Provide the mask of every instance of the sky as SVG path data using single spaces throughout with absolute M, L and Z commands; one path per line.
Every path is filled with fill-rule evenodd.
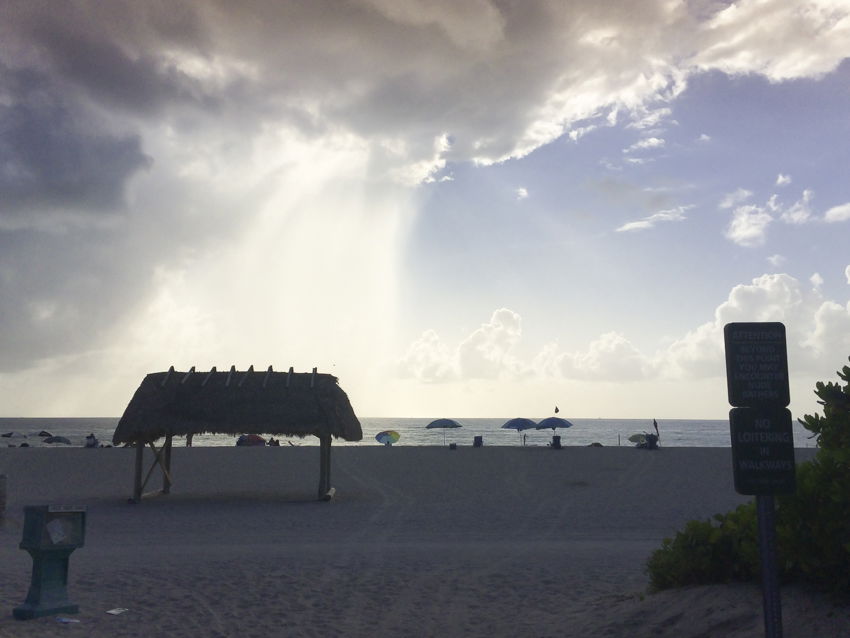
M 729 321 L 781 321 L 786 326 L 793 415 L 817 411 L 814 383 L 833 380 L 850 355 L 850 7 L 846 0 L 657 0 L 590 3 L 541 0 L 286 0 L 131 2 L 4 0 L 0 13 L 0 416 L 119 416 L 146 373 L 174 368 L 312 370 L 335 374 L 359 416 L 485 417 L 546 416 L 621 418 L 725 419 L 728 411 L 722 331 Z

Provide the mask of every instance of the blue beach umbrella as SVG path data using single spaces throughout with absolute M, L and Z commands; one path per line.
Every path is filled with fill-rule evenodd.
M 501 427 L 503 429 L 513 429 L 520 433 L 525 430 L 536 428 L 537 425 L 535 421 L 527 418 L 513 418 L 504 423 Z
M 444 445 L 446 442 L 446 435 L 445 430 L 448 429 L 461 428 L 462 426 L 460 423 L 454 420 L 446 418 L 442 418 L 433 421 L 426 425 L 426 429 L 443 429 L 444 439 Z
M 536 430 L 549 429 L 553 429 L 553 435 L 556 428 L 568 428 L 573 426 L 573 424 L 567 420 L 562 418 L 552 416 L 554 417 L 549 417 L 542 420 L 536 425 Z
M 552 416 L 554 417 L 549 417 L 542 420 L 537 424 L 536 429 L 540 430 L 545 429 L 552 429 L 553 435 L 552 446 L 556 448 L 560 447 L 559 441 L 556 442 L 554 433 L 556 428 L 567 428 L 572 427 L 573 424 L 567 420 L 562 418 Z

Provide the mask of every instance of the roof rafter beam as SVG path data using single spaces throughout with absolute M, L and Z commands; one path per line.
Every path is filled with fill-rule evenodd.
M 254 372 L 254 368 L 253 365 L 250 365 L 248 370 L 245 373 L 240 380 L 238 384 L 238 387 L 242 387 L 242 386 L 248 377 Z
M 209 371 L 201 384 L 201 387 L 204 387 L 216 371 L 216 366 L 212 366 L 211 370 Z
M 186 373 L 181 381 L 181 384 L 185 384 L 186 382 L 192 375 L 195 371 L 195 366 L 191 366 L 190 370 Z
M 171 375 L 175 370 L 174 366 L 172 364 L 167 372 L 161 383 L 161 387 L 165 387 Z

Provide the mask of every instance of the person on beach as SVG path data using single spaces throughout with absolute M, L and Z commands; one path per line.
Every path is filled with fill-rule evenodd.
M 95 448 L 99 447 L 99 443 L 97 439 L 92 432 L 85 437 L 85 448 Z
M 188 447 L 192 447 L 193 437 L 194 433 L 188 433 L 186 436 L 186 441 L 185 446 Z

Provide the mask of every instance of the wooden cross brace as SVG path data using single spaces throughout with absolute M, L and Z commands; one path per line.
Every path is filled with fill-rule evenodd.
M 133 496 L 129 501 L 133 503 L 139 503 L 143 495 L 142 491 L 147 484 L 156 466 L 159 466 L 163 475 L 163 486 L 161 493 L 165 494 L 169 493 L 172 482 L 170 471 L 172 440 L 170 433 L 161 447 L 158 450 L 152 440 L 147 443 L 154 455 L 153 461 L 142 481 L 142 469 L 143 461 L 144 443 L 140 441 L 136 443 L 136 456 L 134 489 Z

